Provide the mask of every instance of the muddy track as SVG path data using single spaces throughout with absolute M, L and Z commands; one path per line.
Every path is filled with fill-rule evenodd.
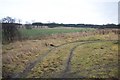
M 101 41 L 83 41 L 85 42 L 74 46 L 70 51 L 70 53 L 66 62 L 66 65 L 65 70 L 60 74 L 63 75 L 59 77 L 65 78 L 66 77 L 70 77 L 71 75 L 71 73 L 69 73 L 71 69 L 70 70 L 71 66 L 71 60 L 73 56 L 74 50 L 79 46 L 84 45 L 82 44 L 92 43 L 103 42 Z M 93 70 L 94 68 L 97 69 L 98 68 L 99 69 L 101 67 L 97 66 L 92 68 Z M 78 77 L 80 78 L 84 78 L 86 77 L 80 76 Z M 106 40 L 109 41 L 115 41 L 113 40 Z M 84 69 L 83 71 L 85 71 Z M 82 41 L 81 40 L 81 42 L 82 42 Z M 114 66 L 114 65 L 113 64 L 113 66 Z M 90 68 L 90 70 L 91 70 L 91 69 Z M 87 71 L 88 71 L 88 70 L 87 69 Z M 74 72 L 74 74 L 75 74 L 75 73 Z
M 29 72 L 30 72 L 33 67 L 34 69 L 34 66 L 42 61 L 49 53 L 57 48 L 61 47 L 68 44 L 77 42 L 79 41 L 75 41 L 73 42 L 65 43 L 58 46 L 56 46 L 53 48 L 44 53 L 44 54 L 39 56 L 38 59 L 28 64 L 28 66 L 26 66 L 24 70 L 22 72 L 15 74 L 13 74 L 12 78 L 17 78 L 26 77 Z
M 76 45 L 76 46 L 74 46 L 71 50 L 67 60 L 65 70 L 63 72 L 61 77 L 64 78 L 68 72 L 69 70 L 70 72 L 70 68 L 71 64 L 70 65 L 73 54 L 73 52 L 77 46 L 79 46 L 80 45 Z
M 44 57 L 48 55 L 47 54 L 51 52 L 54 48 L 51 49 L 47 51 L 47 52 L 42 55 L 40 55 L 38 59 L 28 64 L 28 66 L 26 66 L 24 70 L 23 71 L 23 72 L 13 75 L 13 78 L 19 78 L 27 76 L 27 72 L 28 74 L 30 72 L 32 68 L 34 68 L 35 65 L 43 60 Z
M 17 73 L 13 75 L 12 78 L 21 78 L 21 77 L 26 77 L 28 73 L 31 71 L 32 68 L 34 68 L 35 65 L 41 62 L 50 52 L 60 47 L 62 47 L 63 46 L 71 43 L 84 42 L 84 44 L 92 41 L 92 42 L 101 42 L 101 40 L 92 40 L 90 41 L 90 40 L 87 40 L 85 41 L 85 40 L 79 40 L 79 41 L 68 42 L 68 43 L 65 43 L 58 46 L 57 46 L 47 51 L 47 52 L 44 53 L 44 54 L 39 56 L 38 59 L 28 64 L 28 66 L 25 67 L 25 69 L 22 71 L 23 72 Z M 67 66 L 66 66 L 66 70 L 68 71 L 70 65 L 70 62 L 73 54 L 74 49 L 77 47 L 78 45 L 75 46 L 71 49 L 70 54 L 67 61 Z M 113 40 L 107 40 L 107 41 L 113 41 Z M 103 41 L 106 41 L 106 40 L 103 40 Z M 80 44 L 79 44 L 80 45 Z
M 71 62 L 74 52 L 74 51 L 77 47 L 82 45 L 85 44 L 91 43 L 95 43 L 96 42 L 94 41 L 95 42 L 91 41 L 89 42 L 80 43 L 74 46 L 70 51 L 70 53 L 66 62 L 65 70 L 63 71 L 61 75 L 63 76 L 61 76 L 62 78 L 69 77 L 70 77 L 69 73 L 71 69 Z M 82 75 L 81 78 L 83 78 Z

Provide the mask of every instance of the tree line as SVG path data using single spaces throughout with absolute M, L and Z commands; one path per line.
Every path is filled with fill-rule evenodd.
M 99 29 L 103 28 L 101 29 L 106 28 L 119 28 L 120 24 L 116 25 L 117 24 L 111 24 L 101 25 L 87 24 L 66 24 L 52 23 L 46 23 L 36 22 L 31 24 L 34 26 L 48 26 L 49 28 L 60 27 L 60 26 L 65 27 L 76 27 L 80 28 L 78 27 L 87 28 L 101 28 Z
M 10 17 L 5 17 L 7 18 L 3 18 L 1 19 L 2 27 L 2 42 L 4 43 L 5 42 L 9 43 L 14 41 L 17 40 L 21 40 L 21 35 L 18 29 L 19 29 L 18 26 L 23 25 L 19 23 L 15 23 L 16 20 Z M 30 23 L 25 24 L 26 29 L 32 29 L 33 26 L 48 26 L 49 28 L 60 27 L 60 26 L 65 27 L 75 27 L 80 28 L 78 27 L 83 28 L 97 28 L 101 29 L 108 28 L 120 28 L 120 24 L 116 25 L 117 24 L 111 24 L 101 25 L 87 24 L 66 24 L 60 23 L 62 24 L 58 23 L 47 23 L 35 22 L 31 24 L 28 24 Z

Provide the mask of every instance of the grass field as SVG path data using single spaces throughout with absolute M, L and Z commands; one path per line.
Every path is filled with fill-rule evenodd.
M 88 28 L 74 28 L 70 29 L 66 28 L 68 29 L 62 28 L 50 28 L 48 29 L 20 29 L 21 34 L 23 38 L 35 39 L 41 37 L 48 36 L 53 34 L 57 34 L 70 33 L 80 32 L 87 31 L 92 31 L 96 29 Z
M 3 77 L 22 78 L 20 77 L 27 78 L 118 78 L 118 53 L 120 49 L 119 49 L 118 45 L 120 45 L 118 41 L 118 34 L 115 33 L 110 30 L 108 33 L 106 29 L 105 33 L 98 30 L 97 31 L 92 29 L 92 31 L 88 31 L 91 29 L 88 29 L 87 33 L 83 28 L 83 32 L 81 32 L 81 29 L 73 29 L 75 30 L 67 29 L 43 29 L 39 30 L 30 30 L 24 31 L 23 29 L 24 35 L 35 36 L 33 35 L 44 34 L 55 34 L 51 36 L 49 35 L 48 37 L 44 39 L 26 40 L 19 42 L 21 41 L 16 41 L 16 42 L 5 45 L 3 45 L 3 49 L 2 53 L 3 57 Z M 62 30 L 64 34 L 57 34 L 62 32 Z M 70 33 L 64 33 L 65 31 Z M 30 32 L 34 31 L 33 32 L 33 33 Z M 55 31 L 58 30 L 57 32 Z

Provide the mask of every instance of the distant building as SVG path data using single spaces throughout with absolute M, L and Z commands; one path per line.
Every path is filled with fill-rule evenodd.
M 32 26 L 32 28 L 48 28 L 48 26 L 34 26 L 36 25 Z

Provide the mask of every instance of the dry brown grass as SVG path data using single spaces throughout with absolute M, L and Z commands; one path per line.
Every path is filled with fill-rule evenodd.
M 4 71 L 3 73 L 5 77 L 10 76 L 15 73 L 18 73 L 24 70 L 25 66 L 26 66 L 31 62 L 32 62 L 38 58 L 38 56 L 39 56 L 45 53 L 45 52 L 53 47 L 55 47 L 50 45 L 51 44 L 52 44 L 56 46 L 66 43 L 80 40 L 100 40 L 98 39 L 103 40 L 118 40 L 118 33 L 119 33 L 117 29 L 107 29 L 105 30 L 97 30 L 93 32 L 84 32 L 68 33 L 60 34 L 56 34 L 49 36 L 46 37 L 40 40 L 39 39 L 37 40 L 27 40 L 19 42 L 19 41 L 12 43 L 11 43 L 7 45 L 3 45 L 3 49 L 2 53 L 3 59 L 2 57 L 3 61 L 3 71 Z

